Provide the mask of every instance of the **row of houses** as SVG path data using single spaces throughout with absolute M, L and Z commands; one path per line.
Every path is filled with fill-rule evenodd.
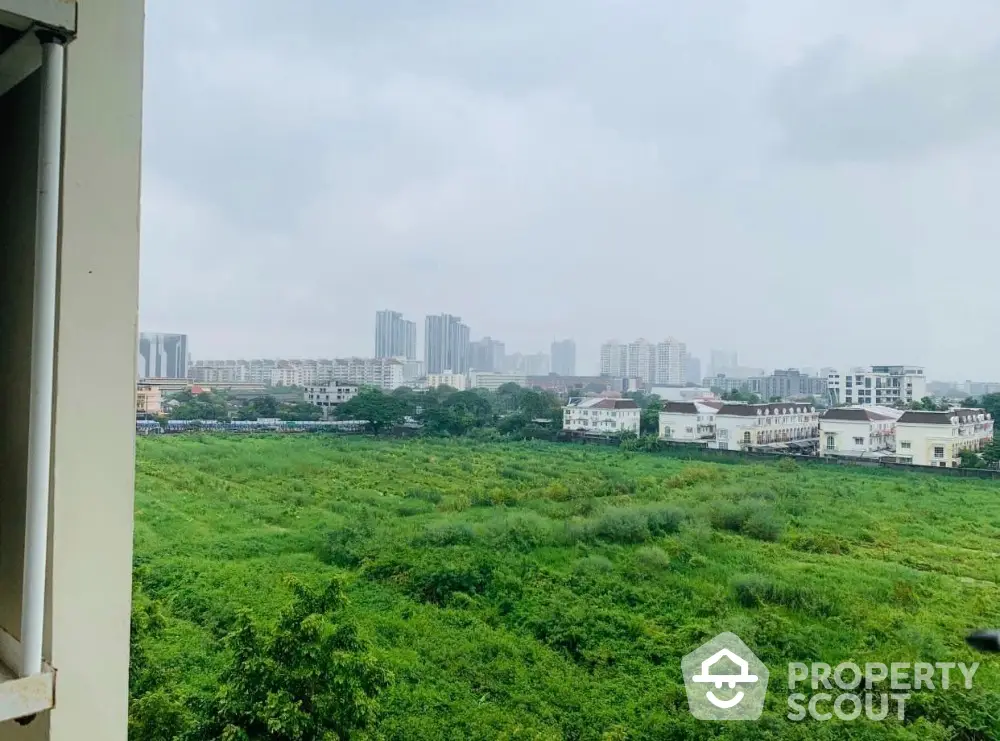
M 659 414 L 659 437 L 664 440 L 725 450 L 775 451 L 866 459 L 882 459 L 922 466 L 958 467 L 963 451 L 981 451 L 993 440 L 994 420 L 984 409 L 956 408 L 946 411 L 906 411 L 880 406 L 837 407 L 821 413 L 811 404 L 790 402 L 747 404 L 711 399 L 667 402 Z M 616 434 L 629 431 L 639 434 L 641 410 L 634 400 L 599 398 L 571 399 L 564 409 L 563 429 Z

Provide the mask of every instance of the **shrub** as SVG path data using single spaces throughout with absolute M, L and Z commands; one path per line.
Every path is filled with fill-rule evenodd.
M 723 478 L 723 474 L 718 467 L 700 464 L 687 466 L 678 473 L 666 480 L 663 484 L 668 488 L 687 488 L 698 484 L 719 481 Z
M 528 551 L 548 543 L 552 540 L 552 521 L 545 517 L 534 512 L 516 512 L 493 519 L 486 525 L 487 535 L 496 549 Z
M 785 524 L 768 508 L 752 501 L 733 504 L 729 503 L 717 503 L 710 512 L 709 520 L 713 528 L 741 534 L 761 540 L 768 541 L 776 541 L 780 539 Z
M 625 509 L 613 508 L 605 511 L 593 524 L 593 534 L 600 539 L 617 543 L 640 543 L 649 539 L 651 535 L 646 514 L 639 509 Z
M 635 554 L 635 563 L 641 570 L 650 573 L 659 573 L 669 568 L 670 560 L 668 554 L 658 547 L 652 546 L 646 546 L 637 550 Z
M 442 501 L 443 497 L 441 492 L 433 489 L 415 488 L 407 491 L 405 495 L 406 498 L 422 500 L 433 504 L 437 504 Z
M 613 572 L 614 566 L 610 559 L 601 555 L 593 554 L 578 560 L 574 565 L 574 570 L 582 574 L 586 574 L 591 573 L 596 574 Z
M 472 526 L 466 522 L 452 522 L 430 526 L 416 538 L 416 543 L 438 547 L 470 544 L 475 538 L 475 532 Z
M 664 504 L 653 504 L 644 508 L 649 530 L 655 536 L 675 533 L 679 531 L 687 515 L 681 510 L 673 506 Z
M 826 618 L 836 613 L 836 605 L 826 597 L 806 587 L 784 583 L 775 579 L 762 576 L 749 576 L 735 581 L 733 586 L 736 600 L 742 607 L 753 608 L 763 605 L 776 605 Z

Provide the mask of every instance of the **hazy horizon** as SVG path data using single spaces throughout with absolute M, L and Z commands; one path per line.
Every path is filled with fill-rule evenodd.
M 973 279 L 1000 269 L 993 243 L 1000 229 L 989 195 L 1000 186 L 1000 95 L 993 81 L 1000 70 L 1000 5 L 977 0 L 955 7 L 934 2 L 782 0 L 696 4 L 580 1 L 380 3 L 299 1 L 296 25 L 278 21 L 260 0 L 179 1 L 148 6 L 145 86 L 141 330 L 188 333 L 194 358 L 372 355 L 376 309 L 399 310 L 422 331 L 425 314 L 460 315 L 476 339 L 487 335 L 506 342 L 507 352 L 548 352 L 552 339 L 575 339 L 578 373 L 595 372 L 602 341 L 677 338 L 707 365 L 711 348 L 738 351 L 742 365 L 768 368 L 917 363 L 934 379 L 1000 380 L 994 297 Z

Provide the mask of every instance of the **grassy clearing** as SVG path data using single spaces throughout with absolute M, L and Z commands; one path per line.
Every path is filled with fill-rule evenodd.
M 925 476 L 780 465 L 690 464 L 664 457 L 541 443 L 500 444 L 463 441 L 383 441 L 319 438 L 144 438 L 138 442 L 136 537 L 137 578 L 148 596 L 159 602 L 167 627 L 145 647 L 151 662 L 193 702 L 214 687 L 223 658 L 221 642 L 242 607 L 268 621 L 289 598 L 283 580 L 290 573 L 309 583 L 337 571 L 351 576 L 351 608 L 395 674 L 396 682 L 383 698 L 379 737 L 401 741 L 448 739 L 828 739 L 848 737 L 845 724 L 785 721 L 787 691 L 782 667 L 790 661 L 983 661 L 974 690 L 914 695 L 904 724 L 853 722 L 852 739 L 986 739 L 1000 736 L 996 665 L 964 648 L 963 635 L 972 628 L 1000 625 L 1000 486 L 991 482 L 945 480 Z M 739 634 L 773 670 L 765 718 L 758 724 L 711 727 L 689 718 L 680 670 L 680 657 L 724 629 Z

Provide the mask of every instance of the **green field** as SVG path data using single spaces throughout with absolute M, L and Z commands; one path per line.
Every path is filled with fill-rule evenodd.
M 288 574 L 315 585 L 338 573 L 348 576 L 349 612 L 394 680 L 379 698 L 378 722 L 367 737 L 398 741 L 536 739 L 636 740 L 641 739 L 991 739 L 1000 737 L 1000 677 L 995 660 L 966 650 L 963 637 L 971 628 L 1000 626 L 1000 483 L 789 464 L 743 465 L 706 464 L 590 446 L 433 440 L 385 441 L 316 437 L 206 437 L 139 439 L 136 492 L 136 575 L 144 602 L 152 600 L 163 617 L 161 628 L 139 637 L 156 686 L 185 708 L 181 725 L 191 729 L 228 660 L 224 641 L 239 611 L 249 607 L 255 621 L 266 625 L 289 601 Z M 973 688 L 912 694 L 904 721 L 786 721 L 788 661 L 976 661 L 982 662 Z M 765 716 L 757 723 L 709 724 L 690 717 L 679 663 L 682 656 L 722 630 L 737 633 L 772 670 Z

